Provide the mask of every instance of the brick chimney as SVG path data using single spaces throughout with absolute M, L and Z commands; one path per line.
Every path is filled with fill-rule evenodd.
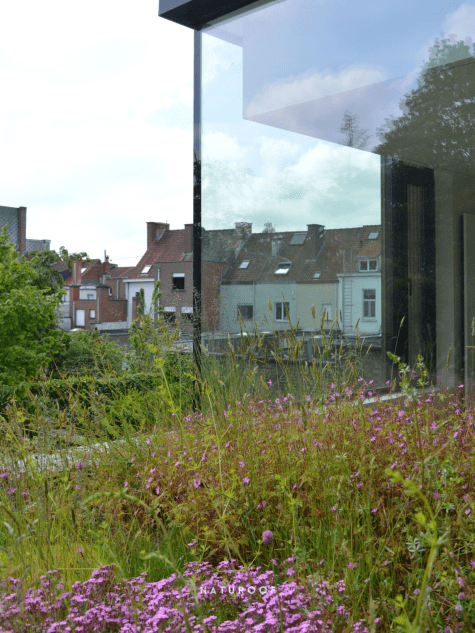
M 152 245 L 155 240 L 159 239 L 163 236 L 165 232 L 169 230 L 169 223 L 153 222 L 147 222 L 147 249 Z
M 324 225 L 316 224 L 307 224 L 308 234 L 308 238 L 313 241 L 314 245 L 314 249 L 315 257 L 317 257 L 324 243 Z
M 279 256 L 282 250 L 281 243 L 281 239 L 279 238 L 274 237 L 272 240 L 271 245 L 271 255 L 274 257 Z
M 73 266 L 72 275 L 73 279 L 72 283 L 75 284 L 81 284 L 82 280 L 82 261 L 80 260 L 76 260 L 74 261 L 73 262 Z
M 235 222 L 235 229 L 236 231 L 239 235 L 241 239 L 247 239 L 252 233 L 252 223 L 246 222 Z
M 184 252 L 187 253 L 191 253 L 193 249 L 193 224 L 185 224 L 184 245 Z

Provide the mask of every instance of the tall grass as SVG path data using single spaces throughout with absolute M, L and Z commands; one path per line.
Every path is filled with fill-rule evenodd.
M 310 582 L 325 583 L 333 606 L 322 616 L 328 629 L 318 628 L 317 615 L 309 616 L 313 628 L 296 630 L 374 631 L 470 631 L 475 627 L 473 583 L 475 579 L 475 534 L 474 513 L 475 449 L 474 407 L 462 388 L 444 392 L 433 389 L 421 358 L 413 373 L 395 357 L 401 397 L 381 401 L 362 374 L 361 356 L 353 349 L 346 365 L 344 347 L 336 351 L 329 332 L 322 353 L 311 363 L 300 362 L 297 373 L 290 360 L 299 358 L 301 343 L 290 331 L 285 359 L 281 348 L 273 353 L 286 381 L 279 391 L 259 368 L 256 352 L 263 343 L 256 335 L 243 336 L 238 354 L 233 347 L 220 358 L 204 352 L 199 387 L 202 406 L 194 412 L 187 400 L 175 401 L 164 368 L 164 356 L 171 343 L 162 338 L 145 344 L 153 359 L 152 369 L 164 377 L 160 390 L 138 401 L 134 416 L 121 415 L 120 397 L 111 409 L 92 394 L 87 410 L 80 406 L 78 395 L 71 391 L 67 411 L 55 410 L 54 404 L 33 398 L 26 409 L 12 402 L 0 418 L 4 439 L 0 459 L 0 563 L 3 577 L 21 579 L 14 589 L 25 603 L 28 590 L 39 587 L 47 571 L 60 570 L 66 590 L 106 565 L 112 565 L 119 582 L 146 574 L 149 584 L 174 576 L 185 587 L 208 582 L 221 562 L 233 560 L 251 575 L 257 568 L 269 573 L 277 587 L 293 581 L 293 595 L 310 596 L 296 610 L 302 618 L 317 598 Z M 237 622 L 249 605 L 235 601 L 215 602 L 202 598 L 185 607 L 184 632 L 195 620 L 205 630 L 214 631 L 228 619 Z M 257 615 L 249 616 L 249 630 L 290 630 L 287 608 L 282 602 L 277 622 L 263 629 Z M 72 460 L 60 466 L 33 458 L 35 454 L 48 452 Z M 191 360 L 183 361 L 176 370 L 189 381 Z M 81 435 L 82 448 L 72 448 L 67 436 Z M 377 399 L 369 406 L 365 403 L 370 396 Z M 53 434 L 54 426 L 67 434 Z

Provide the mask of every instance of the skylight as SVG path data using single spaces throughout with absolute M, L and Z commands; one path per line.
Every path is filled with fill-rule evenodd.
M 370 240 L 374 240 L 378 239 L 379 235 L 379 232 L 370 232 L 368 236 L 369 241 Z
M 239 269 L 245 269 L 249 266 L 250 260 L 244 260 L 246 261 L 242 261 L 239 267 Z
M 296 234 L 295 232 L 290 242 L 290 245 L 300 245 L 304 244 L 307 234 L 306 232 L 297 232 Z
M 146 273 L 147 275 L 151 268 L 151 265 L 147 265 L 146 267 L 145 265 L 141 272 L 141 274 L 145 275 Z
M 319 279 L 321 275 L 321 272 L 315 272 L 313 276 L 314 279 Z
M 280 275 L 284 275 L 288 273 L 291 267 L 292 263 L 290 262 L 283 262 L 278 264 L 278 268 L 276 269 L 274 274 Z

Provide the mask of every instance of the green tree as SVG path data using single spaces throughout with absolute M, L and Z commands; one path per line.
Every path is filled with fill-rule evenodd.
M 272 222 L 269 221 L 264 223 L 264 228 L 262 232 L 263 233 L 267 234 L 268 233 L 275 233 L 275 228 L 272 223 Z
M 65 247 L 61 246 L 59 250 L 59 254 L 54 251 L 46 250 L 36 251 L 29 255 L 29 260 L 34 267 L 38 274 L 34 283 L 38 287 L 46 290 L 51 294 L 58 294 L 63 295 L 63 278 L 59 272 L 53 268 L 54 264 L 60 261 L 65 262 L 69 269 L 72 270 L 72 262 L 78 260 L 89 262 L 91 261 L 86 252 L 74 253 L 69 253 Z
M 360 127 L 359 116 L 351 113 L 347 109 L 343 116 L 343 121 L 339 131 L 344 134 L 345 140 L 341 143 L 347 146 L 359 149 L 363 149 L 366 145 L 370 137 L 368 130 Z
M 417 81 L 417 86 L 404 95 L 400 103 L 401 116 L 388 118 L 385 123 L 378 131 L 381 143 L 374 151 L 404 161 L 410 161 L 423 166 L 442 169 L 455 172 L 472 174 L 475 167 L 475 118 L 474 114 L 475 96 L 475 66 L 473 62 L 474 47 L 463 41 L 454 42 L 449 39 L 438 40 L 430 50 L 429 60 L 423 65 Z M 468 63 L 459 63 L 465 59 Z
M 43 367 L 50 361 L 52 354 L 59 350 L 62 333 L 56 326 L 56 312 L 64 292 L 60 287 L 52 291 L 38 266 L 38 262 L 29 261 L 24 257 L 19 255 L 10 241 L 5 227 L 0 236 L 0 385 L 14 386 L 26 380 L 35 378 Z

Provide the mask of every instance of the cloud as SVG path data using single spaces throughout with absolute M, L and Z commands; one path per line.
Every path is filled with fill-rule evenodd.
M 470 4 L 463 4 L 454 11 L 454 12 L 447 15 L 444 21 L 444 30 L 449 35 L 454 34 L 457 41 L 464 40 L 469 36 L 473 41 L 475 38 L 475 7 Z
M 321 98 L 362 87 L 386 80 L 386 72 L 380 68 L 366 68 L 359 66 L 350 66 L 338 73 L 333 73 L 329 70 L 319 71 L 309 70 L 295 77 L 291 76 L 280 80 L 264 87 L 259 94 L 245 97 L 249 102 L 245 109 L 245 117 L 252 117 L 262 113 L 272 111 L 292 105 Z
M 172 228 L 180 228 L 192 219 L 192 137 L 191 118 L 193 98 L 193 32 L 157 16 L 156 4 L 140 0 L 132 4 L 125 0 L 84 0 L 80 7 L 58 0 L 17 0 L 13 3 L 1 3 L 0 80 L 2 95 L 0 102 L 0 205 L 28 206 L 27 237 L 52 240 L 52 249 L 64 244 L 68 249 L 87 250 L 93 257 L 103 257 L 103 248 L 123 257 L 144 253 L 146 221 L 170 219 Z
M 259 164 L 249 169 L 230 160 L 218 160 L 213 156 L 203 162 L 202 198 L 203 202 L 203 225 L 207 228 L 230 228 L 230 219 L 253 222 L 253 231 L 261 231 L 265 221 L 272 221 L 279 230 L 304 230 L 307 223 L 321 223 L 330 228 L 358 226 L 380 222 L 380 157 L 369 153 L 316 140 L 310 147 L 307 138 L 301 143 L 261 136 L 248 145 L 241 144 L 240 152 L 250 157 L 259 157 Z

